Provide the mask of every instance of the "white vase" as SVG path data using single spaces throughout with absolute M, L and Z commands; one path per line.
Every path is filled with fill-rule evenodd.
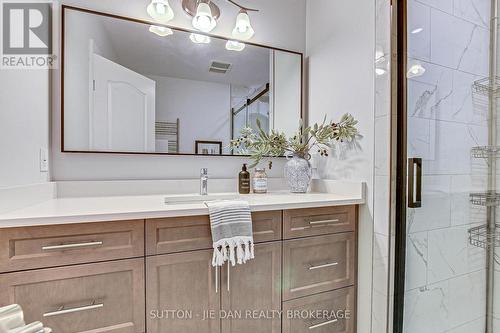
M 284 167 L 284 176 L 287 182 L 292 193 L 306 193 L 310 184 L 312 176 L 312 171 L 310 162 L 306 159 L 295 154 L 291 156 L 286 156 L 288 160 Z

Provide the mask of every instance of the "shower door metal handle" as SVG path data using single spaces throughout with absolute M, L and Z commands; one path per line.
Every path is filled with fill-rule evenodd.
M 409 175 L 408 184 L 408 207 L 413 208 L 418 208 L 422 207 L 422 158 L 409 158 L 408 175 Z

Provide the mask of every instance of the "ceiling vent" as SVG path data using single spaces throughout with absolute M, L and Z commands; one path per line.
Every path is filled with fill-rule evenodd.
M 210 72 L 220 74 L 225 74 L 230 71 L 232 65 L 228 63 L 225 63 L 217 61 L 213 61 L 210 66 L 209 71 Z

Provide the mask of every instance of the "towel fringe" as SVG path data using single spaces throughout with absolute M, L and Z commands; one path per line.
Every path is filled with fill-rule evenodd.
M 230 262 L 233 267 L 237 264 L 244 264 L 249 260 L 255 258 L 254 249 L 254 243 L 252 237 L 234 237 L 236 238 L 222 239 L 212 245 L 214 250 L 212 261 L 212 266 L 222 266 L 226 262 Z

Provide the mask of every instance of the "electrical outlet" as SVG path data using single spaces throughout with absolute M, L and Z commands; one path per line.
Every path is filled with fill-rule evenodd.
M 48 149 L 44 148 L 40 148 L 40 172 L 48 172 L 49 170 L 48 151 Z

